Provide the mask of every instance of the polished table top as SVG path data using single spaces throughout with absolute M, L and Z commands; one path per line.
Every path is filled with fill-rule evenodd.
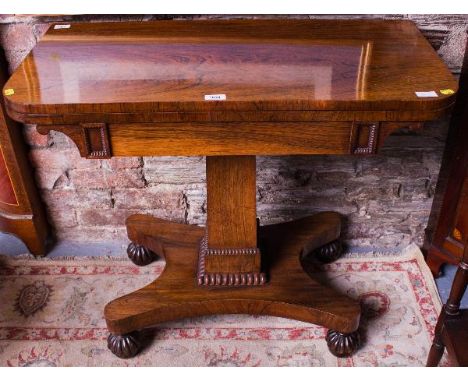
M 375 111 L 411 111 L 419 114 L 420 120 L 433 118 L 435 114 L 425 115 L 426 110 L 443 110 L 453 103 L 457 84 L 450 72 L 412 22 L 392 20 L 219 20 L 215 21 L 169 21 L 122 23 L 90 23 L 52 26 L 12 76 L 4 88 L 8 110 L 19 120 L 34 122 L 33 116 L 105 113 L 171 112 L 318 111 L 354 110 Z

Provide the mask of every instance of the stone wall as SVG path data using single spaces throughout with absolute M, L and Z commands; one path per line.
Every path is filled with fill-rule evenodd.
M 441 161 L 448 124 L 445 119 L 429 123 L 418 134 L 402 130 L 388 139 L 380 155 L 372 157 L 327 156 L 259 157 L 257 161 L 257 181 L 258 215 L 263 223 L 277 222 L 325 210 L 335 210 L 347 216 L 345 238 L 351 247 L 397 250 L 412 242 L 422 244 Z M 206 216 L 206 203 L 204 158 L 168 157 L 118 158 L 94 161 L 82 159 L 73 143 L 62 134 L 53 132 L 46 136 L 39 135 L 33 126 L 25 126 L 24 133 L 30 148 L 30 156 L 41 192 L 58 239 L 79 242 L 126 242 L 124 222 L 126 217 L 134 213 L 149 213 L 179 222 L 203 224 Z M 202 16 L 98 15 L 49 17 L 4 15 L 0 17 L 0 41 L 6 52 L 12 72 L 40 38 L 50 22 L 147 20 L 181 18 L 227 18 L 240 16 Z M 289 18 L 409 18 L 415 22 L 455 75 L 459 73 L 463 55 L 468 17 L 464 15 L 369 15 L 355 16 L 331 15 L 311 16 L 302 15 Z

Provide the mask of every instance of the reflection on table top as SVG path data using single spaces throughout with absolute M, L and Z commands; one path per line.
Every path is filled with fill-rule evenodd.
M 92 113 L 99 104 L 99 111 L 110 112 L 162 111 L 261 110 L 412 110 L 448 107 L 453 101 L 453 94 L 439 91 L 457 90 L 457 85 L 449 71 L 414 25 L 407 21 L 357 20 L 232 20 L 228 21 L 167 21 L 140 23 L 118 23 L 74 24 L 56 29 L 53 25 L 7 83 L 4 90 L 13 89 L 14 93 L 6 97 L 9 108 L 19 113 L 57 114 L 74 113 Z M 415 93 L 435 91 L 436 97 L 420 98 Z M 205 95 L 221 95 L 225 100 L 218 101 L 206 100 Z

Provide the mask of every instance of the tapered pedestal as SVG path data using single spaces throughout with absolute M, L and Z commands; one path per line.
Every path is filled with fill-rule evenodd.
M 166 259 L 166 267 L 158 279 L 141 289 L 110 302 L 105 308 L 105 318 L 110 332 L 109 349 L 119 357 L 134 356 L 138 350 L 133 332 L 168 321 L 190 317 L 220 314 L 246 314 L 278 316 L 322 325 L 334 331 L 327 341 L 331 352 L 338 356 L 347 356 L 357 349 L 359 342 L 354 334 L 359 326 L 360 308 L 358 303 L 313 279 L 309 260 L 315 258 L 328 262 L 338 258 L 341 248 L 339 241 L 342 220 L 336 212 L 324 212 L 287 223 L 259 227 L 256 217 L 255 184 L 255 157 L 207 157 L 207 193 L 208 207 L 206 228 L 169 222 L 146 215 L 133 215 L 127 219 L 128 236 L 131 241 L 128 250 L 129 257 L 137 264 L 144 265 L 159 257 Z

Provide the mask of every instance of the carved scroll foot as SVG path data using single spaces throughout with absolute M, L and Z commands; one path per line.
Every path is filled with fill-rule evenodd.
M 153 252 L 147 248 L 141 245 L 131 242 L 127 249 L 127 254 L 129 258 L 135 265 L 142 266 L 148 265 L 152 262 L 157 259 L 157 255 Z
M 342 244 L 340 239 L 333 241 L 322 246 L 313 251 L 310 256 L 315 256 L 320 262 L 325 263 L 329 263 L 333 262 L 337 260 L 341 257 L 342 251 Z
M 133 357 L 140 351 L 141 345 L 139 338 L 138 332 L 134 332 L 124 335 L 109 334 L 107 342 L 108 344 L 108 349 L 115 355 L 120 358 L 124 359 Z
M 360 337 L 357 331 L 350 333 L 341 333 L 334 330 L 328 330 L 326 338 L 327 344 L 329 349 L 331 353 L 337 357 L 347 357 L 353 355 L 358 349 L 360 345 Z

